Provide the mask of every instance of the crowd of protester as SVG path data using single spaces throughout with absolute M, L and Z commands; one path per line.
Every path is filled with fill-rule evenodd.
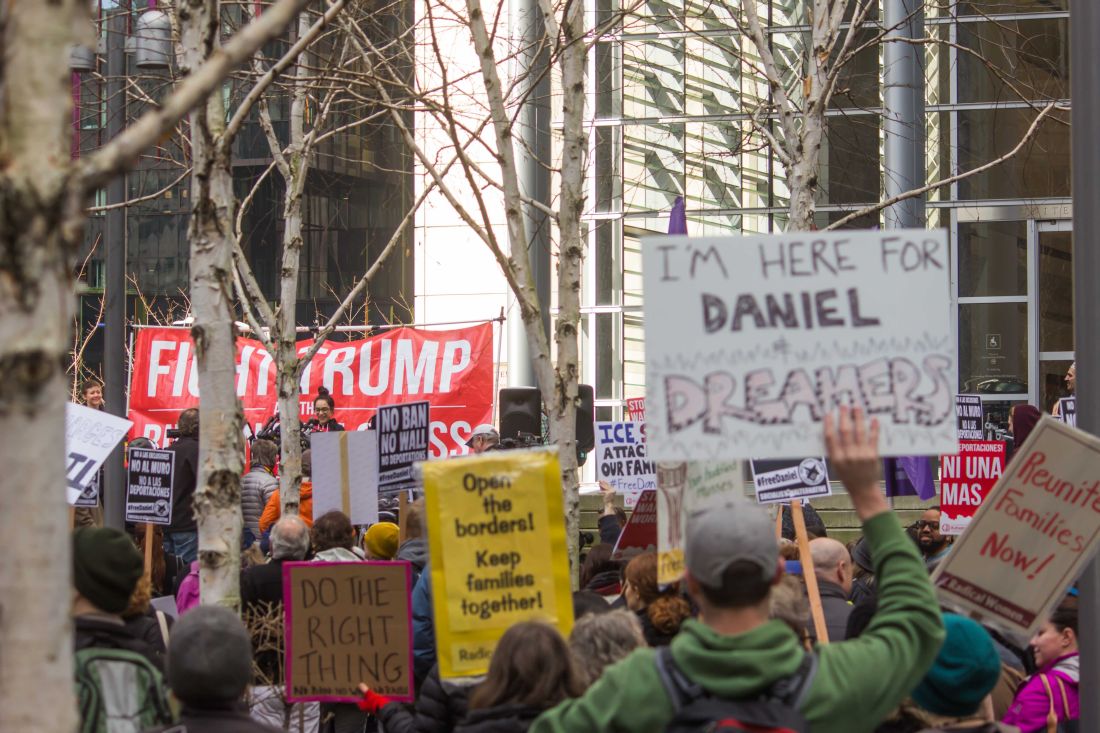
M 471 733 L 736 730 L 731 720 L 749 730 L 988 733 L 1073 730 L 1078 713 L 1077 603 L 1068 595 L 1030 640 L 1018 640 L 940 607 L 928 575 L 953 547 L 939 529 L 939 507 L 928 508 L 914 525 L 903 529 L 881 490 L 877 425 L 845 409 L 825 422 L 828 456 L 862 524 L 862 537 L 846 545 L 830 537 L 820 517 L 808 510 L 809 557 L 799 556 L 792 521 L 742 501 L 688 517 L 682 582 L 661 586 L 655 552 L 622 558 L 612 550 L 626 518 L 606 490 L 597 543 L 580 562 L 572 631 L 566 639 L 549 623 L 533 620 L 515 624 L 500 637 L 484 678 L 441 680 L 437 662 L 423 501 L 408 504 L 402 524 L 380 522 L 362 530 L 337 510 L 313 517 L 304 480 L 299 514 L 280 516 L 274 445 L 253 447 L 251 464 L 242 482 L 242 515 L 251 548 L 241 574 L 241 614 L 198 604 L 198 573 L 180 571 L 174 585 L 163 567 L 168 554 L 194 569 L 187 519 L 165 531 L 160 572 L 147 573 L 133 537 L 116 530 L 82 526 L 73 535 L 76 685 L 84 731 L 116 730 L 110 722 L 126 719 L 129 730 L 230 733 L 257 731 Z M 282 565 L 289 561 L 359 561 L 401 559 L 412 565 L 414 703 L 395 702 L 363 685 L 360 703 L 286 703 L 283 692 Z M 817 638 L 804 581 L 809 572 L 815 577 L 829 641 Z M 157 591 L 175 596 L 179 620 L 149 606 Z M 484 430 L 475 438 L 480 448 L 492 450 L 492 434 Z M 189 446 L 177 451 L 177 461 L 188 462 Z

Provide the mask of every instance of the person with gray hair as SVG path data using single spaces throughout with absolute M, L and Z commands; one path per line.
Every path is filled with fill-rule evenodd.
M 305 730 L 316 730 L 316 722 L 319 717 L 319 706 L 315 703 L 287 705 L 279 690 L 283 677 L 281 647 L 281 639 L 272 632 L 273 624 L 281 629 L 283 611 L 283 563 L 306 560 L 310 549 L 310 530 L 302 518 L 296 515 L 287 515 L 279 519 L 272 528 L 270 537 L 271 559 L 266 563 L 249 568 L 241 573 L 242 616 L 251 635 L 255 653 L 257 673 L 251 699 L 251 716 L 270 725 L 281 727 L 288 714 L 294 722 L 291 729 L 296 730 L 300 719 L 304 722 Z
M 853 580 L 852 559 L 846 546 L 835 539 L 824 537 L 811 540 L 809 544 L 813 567 L 816 578 L 828 635 L 830 643 L 846 640 L 848 619 L 853 607 L 848 599 L 851 592 Z
M 247 631 L 236 615 L 224 607 L 207 605 L 198 607 L 182 617 L 174 626 L 167 656 L 167 682 L 174 695 L 182 704 L 178 723 L 155 729 L 151 733 L 270 733 L 280 730 L 250 719 L 243 697 L 252 677 L 251 662 L 252 648 Z
M 586 687 L 592 685 L 602 674 L 605 668 L 629 655 L 634 649 L 646 646 L 641 624 L 636 614 L 623 609 L 617 609 L 606 613 L 585 615 L 576 622 L 569 637 L 569 645 Z

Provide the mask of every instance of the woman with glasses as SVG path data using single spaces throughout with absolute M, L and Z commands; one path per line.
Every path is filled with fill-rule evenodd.
M 318 389 L 318 395 L 314 402 L 316 418 L 310 421 L 312 432 L 331 432 L 344 431 L 345 427 L 334 419 L 335 402 L 328 390 L 323 386 Z

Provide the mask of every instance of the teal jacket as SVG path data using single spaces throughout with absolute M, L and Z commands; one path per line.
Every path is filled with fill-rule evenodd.
M 819 667 L 800 710 L 815 733 L 856 733 L 870 731 L 910 693 L 934 661 L 945 636 L 937 601 L 919 553 L 892 513 L 883 513 L 864 524 L 878 579 L 878 613 L 859 638 L 818 647 Z M 687 676 L 717 696 L 735 698 L 753 696 L 795 672 L 802 658 L 802 646 L 785 622 L 774 620 L 744 634 L 729 636 L 715 632 L 701 622 L 689 620 L 671 644 L 671 654 Z M 530 729 L 530 733 L 572 733 L 587 732 L 658 733 L 664 730 L 673 715 L 672 704 L 659 678 L 652 649 L 641 649 L 607 669 L 582 697 L 566 701 L 543 714 Z

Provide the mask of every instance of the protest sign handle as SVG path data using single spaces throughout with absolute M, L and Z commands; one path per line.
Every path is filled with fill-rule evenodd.
M 791 501 L 791 509 L 802 570 L 811 609 L 811 614 L 814 626 L 816 638 L 819 644 L 826 644 L 829 640 L 822 605 L 810 550 L 809 541 L 801 501 L 797 499 Z
M 71 505 L 68 507 L 68 511 L 69 527 L 70 531 L 75 530 L 75 507 Z
M 782 531 L 783 517 L 782 506 L 781 504 L 777 506 L 777 508 L 775 527 L 776 538 L 778 542 L 782 537 Z
M 399 530 L 399 545 L 405 542 L 407 535 L 407 510 L 409 503 L 408 493 L 403 489 L 399 494 L 398 500 L 399 500 L 398 516 Z
M 145 573 L 151 577 L 153 569 L 152 561 L 154 529 L 154 525 L 150 523 L 145 523 L 144 553 L 144 561 Z

